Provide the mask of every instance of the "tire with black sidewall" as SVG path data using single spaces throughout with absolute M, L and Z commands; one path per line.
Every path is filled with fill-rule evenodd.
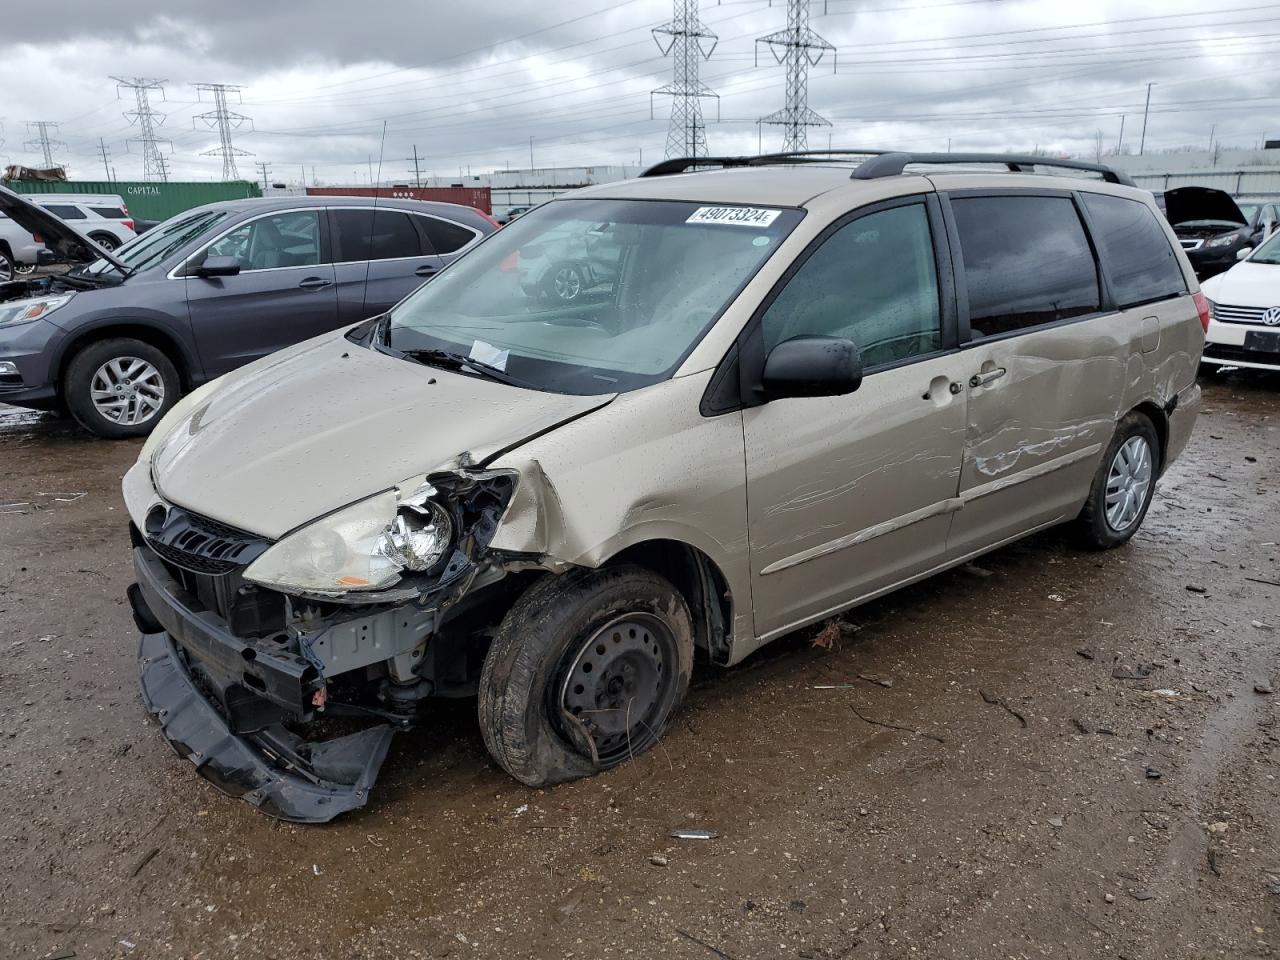
M 0 249 L 0 282 L 7 282 L 15 279 L 17 275 L 16 268 L 16 263 L 5 249 Z
M 180 397 L 181 383 L 176 367 L 167 355 L 157 347 L 134 338 L 111 338 L 91 343 L 77 352 L 67 367 L 63 379 L 63 402 L 75 420 L 92 433 L 105 438 L 120 439 L 147 435 Z M 91 398 L 92 380 L 97 370 L 110 361 L 121 358 L 138 358 L 151 364 L 159 374 L 164 390 L 161 406 L 143 422 L 132 424 L 115 423 L 100 412 Z
M 485 745 L 497 763 L 516 779 L 530 786 L 540 787 L 585 777 L 619 764 L 658 743 L 687 692 L 693 661 L 692 621 L 684 598 L 670 582 L 649 570 L 632 564 L 593 570 L 576 570 L 538 580 L 514 603 L 500 625 L 484 662 L 479 689 L 479 721 Z M 576 735 L 570 718 L 556 715 L 568 668 L 588 642 L 607 624 L 628 613 L 657 619 L 669 630 L 673 646 L 652 725 L 643 740 L 621 757 L 597 764 L 593 758 L 584 727 Z
M 1087 501 L 1076 521 L 1077 532 L 1085 546 L 1096 549 L 1109 549 L 1126 543 L 1142 525 L 1154 494 L 1162 451 L 1159 437 L 1152 422 L 1144 413 L 1132 412 L 1120 420 L 1111 441 L 1104 453 L 1092 483 Z M 1106 516 L 1106 488 L 1111 467 L 1120 448 L 1130 439 L 1139 436 L 1145 439 L 1149 447 L 1151 458 L 1151 480 L 1141 507 L 1135 519 L 1121 531 L 1114 530 Z
M 90 235 L 90 239 L 108 252 L 113 252 L 121 245 L 121 241 L 114 235 L 105 233 L 95 233 Z

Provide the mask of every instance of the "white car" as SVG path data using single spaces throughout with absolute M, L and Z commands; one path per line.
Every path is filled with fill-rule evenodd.
M 1210 301 L 1211 315 L 1202 362 L 1214 366 L 1233 366 L 1280 371 L 1280 230 L 1250 253 L 1232 268 L 1205 281 L 1201 290 Z

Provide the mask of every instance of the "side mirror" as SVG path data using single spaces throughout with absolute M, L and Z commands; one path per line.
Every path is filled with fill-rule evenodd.
M 799 336 L 778 344 L 768 353 L 763 370 L 762 384 L 769 399 L 792 397 L 819 397 L 844 395 L 859 389 L 863 376 L 862 361 L 856 345 L 849 339 L 821 336 Z
M 230 256 L 208 256 L 194 271 L 194 276 L 205 278 L 228 277 L 238 275 L 241 271 L 241 265 L 238 258 Z
M 1239 262 L 1245 260 L 1253 251 L 1253 247 L 1244 247 L 1236 252 L 1236 258 Z

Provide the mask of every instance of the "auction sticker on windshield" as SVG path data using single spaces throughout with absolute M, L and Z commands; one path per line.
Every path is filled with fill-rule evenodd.
M 782 211 L 776 209 L 737 207 L 699 207 L 687 218 L 686 223 L 723 224 L 763 228 L 769 227 Z

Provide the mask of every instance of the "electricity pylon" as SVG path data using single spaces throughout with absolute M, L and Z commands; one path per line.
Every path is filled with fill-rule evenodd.
M 817 65 L 827 51 L 833 52 L 837 49 L 809 26 L 810 15 L 809 0 L 787 0 L 788 24 L 786 29 L 757 39 L 756 44 L 763 43 L 767 45 L 778 63 L 786 63 L 786 100 L 783 108 L 759 119 L 758 123 L 784 126 L 783 152 L 802 151 L 807 148 L 807 128 L 813 126 L 831 126 L 830 122 L 807 106 L 807 88 L 809 67 Z
M 208 128 L 217 127 L 220 138 L 220 145 L 203 152 L 202 156 L 221 156 L 223 160 L 222 180 L 227 181 L 240 180 L 235 160 L 239 156 L 253 156 L 250 152 L 232 146 L 231 132 L 247 123 L 252 124 L 250 117 L 228 110 L 227 95 L 232 92 L 239 100 L 241 86 L 212 83 L 199 83 L 194 85 L 200 100 L 204 92 L 211 92 L 214 106 L 213 110 L 193 117 L 193 127 L 202 120 Z
M 161 143 L 169 144 L 170 152 L 172 147 L 170 141 L 156 137 L 155 128 L 163 124 L 166 115 L 154 111 L 150 105 L 149 94 L 153 91 L 159 92 L 163 100 L 163 80 L 134 77 L 112 76 L 120 88 L 132 90 L 135 96 L 136 109 L 124 113 L 125 118 L 139 129 L 139 136 L 129 141 L 139 143 L 142 147 L 144 180 L 168 180 L 168 165 L 163 156 L 160 147 Z
M 652 33 L 663 55 L 673 55 L 673 77 L 671 82 L 651 91 L 651 114 L 653 94 L 672 96 L 672 105 L 665 154 L 667 158 L 706 156 L 708 151 L 705 127 L 702 114 L 702 98 L 713 98 L 719 101 L 718 95 L 699 79 L 700 61 L 709 58 L 719 38 L 699 20 L 698 0 L 673 0 L 673 19 L 653 29 Z

